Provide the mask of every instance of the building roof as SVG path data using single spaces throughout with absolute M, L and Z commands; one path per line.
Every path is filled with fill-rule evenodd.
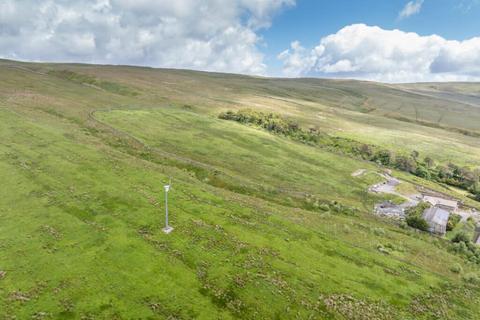
M 431 223 L 439 225 L 447 225 L 450 213 L 446 210 L 439 207 L 433 207 L 428 209 L 424 212 L 423 217 L 429 224 Z
M 450 200 L 437 197 L 429 196 L 424 196 L 424 200 L 434 206 L 439 205 L 452 208 L 457 208 L 458 206 L 458 202 L 454 200 Z
M 479 235 L 476 240 L 475 244 L 480 245 L 480 235 Z
M 480 228 L 478 225 L 475 229 L 474 238 L 473 240 L 475 244 L 480 245 Z

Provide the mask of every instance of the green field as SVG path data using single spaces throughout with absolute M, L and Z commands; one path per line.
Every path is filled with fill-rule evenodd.
M 449 249 L 449 242 L 372 215 L 373 204 L 386 198 L 367 193 L 368 186 L 381 180 L 374 174 L 352 177 L 356 170 L 382 171 L 375 164 L 300 143 L 253 127 L 218 119 L 220 111 L 248 108 L 274 112 L 329 133 L 372 143 L 407 153 L 416 148 L 423 155 L 435 155 L 439 162 L 453 161 L 476 168 L 480 160 L 480 140 L 459 131 L 479 132 L 480 108 L 465 96 L 477 95 L 480 85 L 435 90 L 455 95 L 455 102 L 436 93 L 427 96 L 413 91 L 425 89 L 411 85 L 394 86 L 365 82 L 308 79 L 284 80 L 187 71 L 128 67 L 24 63 L 0 60 L 0 173 L 3 183 L 0 199 L 0 301 L 0 319 L 450 319 L 478 319 L 480 312 L 480 287 L 478 283 L 479 267 Z M 176 229 L 169 235 L 163 234 L 163 184 L 172 179 L 170 198 L 171 225 Z M 416 184 L 439 189 L 443 187 L 404 173 L 393 173 Z M 462 192 L 450 191 L 474 205 Z M 458 264 L 462 272 L 451 271 Z

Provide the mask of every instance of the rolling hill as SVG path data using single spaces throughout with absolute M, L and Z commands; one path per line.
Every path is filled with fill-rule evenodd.
M 480 266 L 453 250 L 450 241 L 371 214 L 375 203 L 398 198 L 368 193 L 369 186 L 383 180 L 377 173 L 385 169 L 376 163 L 272 133 L 255 126 L 219 119 L 221 111 L 251 109 L 295 120 L 301 128 L 311 128 L 346 141 L 356 141 L 407 154 L 415 150 L 441 164 L 454 163 L 475 170 L 480 166 L 480 84 L 386 84 L 348 80 L 300 79 L 279 79 L 179 70 L 116 66 L 25 63 L 0 59 L 0 173 L 3 183 L 0 199 L 0 314 L 1 318 L 112 319 L 477 319 L 480 312 Z M 480 207 L 465 191 L 395 170 L 393 174 L 410 186 L 422 186 L 453 196 L 471 207 Z M 172 190 L 169 194 L 172 234 L 163 234 L 163 185 L 172 179 Z M 368 173 L 354 178 L 351 174 L 362 168 Z

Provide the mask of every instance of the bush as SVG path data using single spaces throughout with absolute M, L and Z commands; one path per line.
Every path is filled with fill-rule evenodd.
M 419 177 L 429 180 L 431 180 L 431 174 L 429 170 L 425 167 L 420 165 L 416 168 L 415 172 L 415 176 L 416 175 Z
M 424 163 L 427 168 L 432 168 L 435 164 L 434 160 L 431 158 L 427 156 L 426 158 L 425 156 Z
M 325 203 L 322 203 L 319 207 L 320 210 L 325 211 L 329 211 L 330 209 L 329 205 Z
M 389 255 L 390 253 L 390 251 L 385 247 L 381 244 L 378 244 L 377 246 L 377 250 L 382 253 L 385 254 Z
M 374 154 L 374 152 L 371 146 L 366 144 L 362 144 L 364 145 L 361 145 L 359 151 L 362 156 L 363 159 L 370 160 Z
M 456 214 L 451 214 L 449 217 L 447 224 L 447 228 L 446 226 L 447 231 L 449 231 L 453 230 L 460 221 L 461 220 L 461 216 Z
M 467 258 L 471 262 L 476 264 L 480 264 L 480 250 L 471 240 L 469 235 L 464 231 L 460 231 L 454 235 L 454 236 L 451 240 L 452 244 L 451 248 L 455 253 L 460 254 Z
M 346 233 L 351 233 L 351 228 L 347 225 L 343 225 L 343 232 Z
M 389 166 L 389 165 L 393 164 L 394 160 L 394 155 L 391 151 L 387 150 L 380 150 L 380 151 L 376 153 L 373 159 L 376 162 L 385 166 Z
M 474 200 L 479 201 L 480 203 L 480 193 L 478 193 L 474 195 Z
M 328 206 L 331 213 L 336 214 L 342 214 L 351 216 L 355 216 L 359 209 L 355 207 L 344 205 L 336 201 L 331 201 Z
M 456 242 L 454 243 L 453 244 L 453 251 L 459 254 L 466 255 L 468 251 L 468 249 L 465 243 L 466 242 Z
M 461 231 L 457 233 L 456 233 L 452 239 L 450 240 L 454 243 L 463 243 L 467 244 L 470 242 L 470 238 L 466 232 L 465 231 Z
M 463 279 L 464 281 L 470 284 L 479 285 L 480 283 L 480 278 L 478 274 L 474 273 L 469 273 L 465 275 L 464 274 Z
M 424 202 L 420 202 L 417 206 L 407 209 L 406 214 L 406 223 L 411 227 L 418 229 L 422 231 L 429 231 L 429 226 L 428 224 L 422 216 L 424 211 L 429 208 L 428 204 Z
M 413 173 L 417 170 L 417 166 L 416 161 L 412 158 L 407 157 L 403 156 L 398 156 L 395 161 L 395 167 L 400 170 L 408 172 Z
M 418 229 L 422 231 L 429 231 L 429 226 L 425 219 L 424 220 L 421 216 L 411 215 L 413 216 L 408 216 L 406 219 L 406 223 L 411 227 Z
M 451 272 L 459 274 L 459 273 L 463 272 L 463 270 L 460 264 L 456 263 L 458 264 L 454 264 L 450 269 Z

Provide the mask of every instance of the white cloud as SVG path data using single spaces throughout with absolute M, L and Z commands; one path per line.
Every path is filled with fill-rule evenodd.
M 147 65 L 161 67 L 171 67 L 258 74 L 264 73 L 263 56 L 257 47 L 261 39 L 256 32 L 260 29 L 270 26 L 273 16 L 284 7 L 294 5 L 295 0 L 188 0 L 88 0 L 84 1 L 66 0 L 0 0 L 0 56 L 6 58 L 41 61 L 68 61 L 102 63 Z
M 415 33 L 409 33 L 398 30 L 385 30 L 377 27 L 360 24 L 355 24 L 343 28 L 336 33 L 322 38 L 318 46 L 310 50 L 303 48 L 298 42 L 294 42 L 290 48 L 277 56 L 283 63 L 283 73 L 288 76 L 314 76 L 363 79 L 381 81 L 394 82 L 435 81 L 480 81 L 480 37 L 462 41 L 450 41 L 436 35 L 426 36 L 421 36 Z
M 399 14 L 399 19 L 403 19 L 419 13 L 421 10 L 424 0 L 414 0 L 416 1 L 412 1 L 408 2 Z
M 298 41 L 291 42 L 291 48 L 284 51 L 278 55 L 278 58 L 284 62 L 283 69 L 284 73 L 289 76 L 296 76 L 307 73 L 312 67 L 315 62 L 315 57 L 313 54 L 309 54 L 306 49 L 302 47 Z
M 458 2 L 456 6 L 456 9 L 458 9 L 464 13 L 468 13 L 469 12 L 477 6 L 480 5 L 480 0 L 458 0 Z

